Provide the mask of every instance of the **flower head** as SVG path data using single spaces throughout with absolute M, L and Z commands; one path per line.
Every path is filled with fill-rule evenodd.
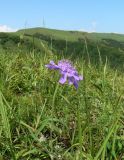
M 78 73 L 71 63 L 70 61 L 66 60 L 62 60 L 60 61 L 59 61 L 57 65 L 53 62 L 55 61 L 50 61 L 50 63 L 46 65 L 45 66 L 50 69 L 53 70 L 59 70 L 61 75 L 61 77 L 59 81 L 59 83 L 63 84 L 68 80 L 69 85 L 73 84 L 77 90 L 78 86 L 78 82 L 81 80 L 83 80 L 83 77 L 78 75 Z

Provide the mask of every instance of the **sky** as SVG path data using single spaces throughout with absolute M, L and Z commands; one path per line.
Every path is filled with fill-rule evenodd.
M 74 30 L 92 32 L 107 32 L 120 33 L 124 33 L 124 0 L 0 0 L 0 31 L 15 31 L 23 28 L 42 27 L 65 30 Z

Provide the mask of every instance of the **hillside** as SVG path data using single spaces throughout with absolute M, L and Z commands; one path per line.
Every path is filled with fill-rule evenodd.
M 110 34 L 88 33 L 65 31 L 60 31 L 45 29 L 36 29 L 31 29 L 21 30 L 14 33 L 0 33 L 0 160 L 101 160 L 112 160 L 116 159 L 120 160 L 124 159 L 124 85 L 124 74 L 123 70 L 124 64 L 124 46 L 123 35 Z M 69 38 L 64 39 L 65 35 Z
M 70 31 L 58 30 L 54 29 L 40 28 L 32 28 L 28 29 L 23 29 L 16 32 L 18 33 L 30 35 L 35 35 L 40 34 L 46 36 L 51 36 L 53 38 L 61 40 L 76 41 L 81 40 L 79 39 L 87 37 L 89 39 L 94 40 L 111 39 L 119 41 L 124 42 L 124 36 L 123 34 L 107 33 L 98 33 L 92 32 L 92 33 L 77 31 Z
M 46 50 L 46 48 L 55 53 L 60 53 L 71 56 L 72 56 L 73 54 L 74 58 L 78 58 L 83 55 L 83 57 L 87 60 L 90 56 L 91 62 L 92 63 L 98 61 L 99 55 L 100 53 L 103 60 L 104 61 L 108 58 L 110 65 L 111 66 L 115 68 L 123 69 L 124 55 L 124 35 L 120 34 L 110 33 L 91 33 L 75 31 L 67 31 L 51 29 L 43 28 L 32 28 L 28 29 L 23 29 L 18 31 L 14 33 L 0 33 L 0 50 L 4 51 L 8 50 L 13 52 L 27 52 L 31 51 L 42 52 Z

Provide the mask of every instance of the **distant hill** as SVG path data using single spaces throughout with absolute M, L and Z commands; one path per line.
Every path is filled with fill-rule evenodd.
M 28 29 L 23 29 L 13 33 L 0 33 L 0 50 L 4 51 L 15 52 L 31 52 L 29 51 L 41 52 L 45 50 L 49 50 L 53 52 L 53 53 L 64 54 L 68 56 L 72 55 L 76 58 L 82 56 L 87 60 L 87 56 L 89 55 L 91 59 L 91 62 L 96 64 L 96 61 L 98 61 L 99 54 L 97 53 L 100 51 L 101 56 L 104 62 L 107 56 L 108 58 L 111 66 L 113 67 L 122 69 L 124 65 L 124 35 L 122 34 L 108 33 L 91 33 L 76 31 L 67 31 L 51 29 L 43 28 L 30 28 Z
M 17 31 L 17 33 L 21 33 L 25 34 L 23 33 L 30 35 L 34 35 L 38 33 L 39 34 L 46 36 L 50 36 L 57 39 L 72 41 L 76 41 L 82 39 L 80 38 L 88 37 L 86 38 L 90 39 L 98 41 L 97 40 L 107 39 L 111 39 L 119 41 L 123 41 L 124 43 L 124 36 L 123 34 L 109 33 L 98 33 L 92 32 L 92 33 L 77 31 L 70 31 L 58 30 L 54 29 L 40 28 L 31 28 L 29 29 L 24 29 Z

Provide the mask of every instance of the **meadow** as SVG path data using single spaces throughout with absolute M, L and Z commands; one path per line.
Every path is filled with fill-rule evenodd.
M 18 50 L 9 52 L 9 50 L 5 51 L 1 50 L 0 53 L 0 160 L 124 160 L 124 74 L 122 68 L 112 68 L 111 62 L 106 56 L 103 60 L 98 48 L 97 53 L 97 60 L 92 63 L 93 55 L 89 54 L 87 45 L 85 42 L 85 49 L 80 56 L 75 56 L 72 54 L 65 54 L 67 48 L 65 48 L 65 53 L 58 54 L 58 50 L 49 47 L 49 48 L 42 44 L 42 51 L 34 50 L 22 52 Z M 63 84 L 63 85 L 59 83 L 60 75 L 58 71 L 54 70 L 50 70 L 44 66 L 52 60 L 56 63 L 61 59 L 66 59 L 72 62 L 79 74 L 83 76 L 83 80 L 80 81 L 77 91 L 74 86 L 67 83 Z M 83 55 L 87 54 L 87 58 Z

